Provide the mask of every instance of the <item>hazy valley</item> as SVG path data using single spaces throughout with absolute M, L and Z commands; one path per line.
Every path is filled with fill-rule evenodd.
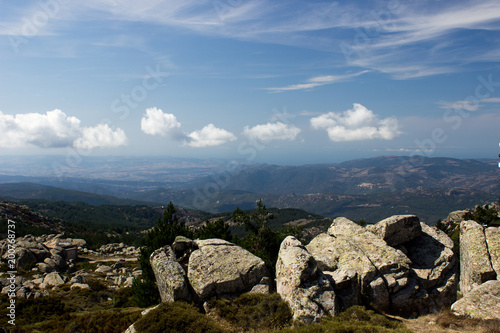
M 79 165 L 61 167 L 64 157 L 14 158 L 1 159 L 0 165 L 0 197 L 7 199 L 43 199 L 55 201 L 80 202 L 91 204 L 142 205 L 159 206 L 172 201 L 175 205 L 189 209 L 213 212 L 229 212 L 238 207 L 245 209 L 254 208 L 257 200 L 262 198 L 268 207 L 287 208 L 299 208 L 331 218 L 342 216 L 358 220 L 362 218 L 372 223 L 392 214 L 414 213 L 430 224 L 446 216 L 449 211 L 471 207 L 479 203 L 496 202 L 500 192 L 499 171 L 495 160 L 464 160 L 448 158 L 415 158 L 387 156 L 356 160 L 335 164 L 288 166 L 238 163 L 234 161 L 156 158 L 120 158 L 100 157 L 84 158 Z

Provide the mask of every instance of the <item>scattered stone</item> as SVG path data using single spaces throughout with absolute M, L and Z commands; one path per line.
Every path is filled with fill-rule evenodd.
M 90 289 L 90 286 L 88 284 L 80 283 L 75 283 L 71 285 L 70 289 L 72 290 L 76 288 L 85 289 Z
M 123 285 L 124 288 L 131 287 L 132 287 L 134 281 L 134 277 L 127 277 Z
M 95 270 L 95 272 L 104 273 L 109 273 L 113 271 L 113 270 L 110 266 L 104 265 L 98 265 L 98 266 Z
M 54 268 L 48 264 L 43 262 L 44 263 L 37 263 L 38 272 L 39 271 L 45 273 L 50 273 L 54 271 Z
M 46 275 L 43 281 L 43 283 L 49 286 L 57 286 L 61 285 L 65 283 L 62 277 L 56 272 L 53 272 Z
M 76 275 L 72 277 L 69 282 L 71 284 L 83 284 L 87 283 L 87 279 L 82 275 Z
M 112 269 L 116 270 L 114 269 L 119 269 L 124 267 L 124 261 L 120 260 L 118 261 L 110 267 L 112 267 Z

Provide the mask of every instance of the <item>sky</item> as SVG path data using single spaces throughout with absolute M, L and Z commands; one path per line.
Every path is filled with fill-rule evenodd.
M 220 0 L 144 1 L 92 0 L 83 1 L 61 0 L 17 1 L 0 0 L 0 155 L 133 156 L 163 156 L 234 159 L 249 162 L 292 165 L 296 164 L 327 163 L 384 155 L 473 158 L 497 158 L 500 148 L 500 4 L 499 0 L 449 1 L 440 0 L 336 1 Z

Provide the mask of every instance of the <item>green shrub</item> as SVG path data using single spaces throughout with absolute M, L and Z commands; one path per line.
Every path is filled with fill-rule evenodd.
M 146 307 L 160 303 L 160 297 L 153 270 L 150 263 L 150 256 L 155 250 L 167 245 L 171 245 L 177 236 L 184 236 L 190 238 L 194 235 L 185 224 L 185 220 L 179 220 L 174 206 L 171 201 L 167 206 L 162 219 L 160 218 L 157 223 L 147 234 L 143 239 L 143 245 L 140 249 L 140 255 L 138 260 L 142 269 L 142 273 L 140 277 L 134 280 L 132 287 L 134 294 L 134 300 L 140 307 Z
M 476 206 L 475 210 L 466 214 L 464 217 L 464 220 L 473 220 L 477 222 L 482 225 L 490 226 L 490 224 L 499 220 L 498 212 L 495 206 L 491 207 L 487 205 L 483 206 L 485 207 L 480 206 Z
M 210 301 L 209 305 L 215 309 L 217 315 L 234 325 L 241 328 L 258 330 L 267 329 L 279 329 L 290 325 L 292 318 L 292 313 L 287 303 L 282 300 L 279 294 L 276 293 L 271 295 L 261 294 L 246 293 L 233 300 L 220 299 Z
M 211 333 L 223 333 L 224 331 L 214 320 L 202 314 L 192 305 L 182 302 L 175 302 L 171 303 L 163 303 L 156 309 L 151 311 L 135 323 L 135 328 L 138 333 L 166 333 L 170 332 Z
M 62 302 L 61 298 L 49 296 L 50 297 L 42 297 L 35 299 L 30 299 L 18 298 L 16 301 L 16 313 L 20 314 L 16 319 L 16 323 L 23 323 L 27 324 L 39 322 L 55 317 L 63 315 L 67 310 L 64 303 Z
M 133 300 L 133 291 L 131 287 L 127 287 L 129 288 L 121 288 L 114 293 L 113 298 L 114 307 L 118 308 L 119 307 L 123 308 L 126 307 L 132 307 L 136 305 L 134 301 Z
M 100 291 L 108 289 L 107 288 L 106 286 L 101 280 L 97 279 L 91 279 L 87 281 L 87 283 L 92 291 L 96 292 Z
M 366 310 L 363 306 L 353 306 L 337 316 L 324 318 L 320 323 L 299 326 L 294 328 L 286 329 L 279 332 L 301 332 L 308 333 L 312 332 L 317 333 L 372 333 L 411 333 L 412 331 L 406 328 L 403 323 L 395 320 L 391 320 L 370 310 Z
M 32 331 L 49 332 L 59 332 L 63 333 L 82 332 L 111 333 L 120 333 L 124 331 L 140 317 L 140 311 L 136 311 L 126 312 L 118 310 L 108 310 L 106 311 L 98 311 L 89 313 L 77 314 L 73 314 L 67 313 L 55 319 L 47 321 L 39 325 L 34 326 Z

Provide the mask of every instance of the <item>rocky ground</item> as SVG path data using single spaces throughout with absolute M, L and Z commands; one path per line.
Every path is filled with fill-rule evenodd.
M 88 249 L 85 240 L 65 238 L 63 234 L 54 235 L 35 237 L 29 235 L 16 240 L 15 252 L 17 261 L 16 273 L 12 274 L 5 270 L 0 275 L 1 294 L 5 294 L 14 291 L 18 298 L 37 298 L 43 296 L 48 296 L 67 285 L 71 290 L 75 288 L 90 289 L 89 283 L 98 281 L 110 289 L 117 289 L 131 286 L 134 278 L 142 274 L 137 261 L 139 254 L 139 249 L 122 244 L 107 244 L 95 251 Z M 65 251 L 60 245 L 69 243 L 78 250 L 78 258 L 67 258 Z M 8 262 L 9 256 L 8 240 L 0 241 L 1 256 L 4 262 Z

